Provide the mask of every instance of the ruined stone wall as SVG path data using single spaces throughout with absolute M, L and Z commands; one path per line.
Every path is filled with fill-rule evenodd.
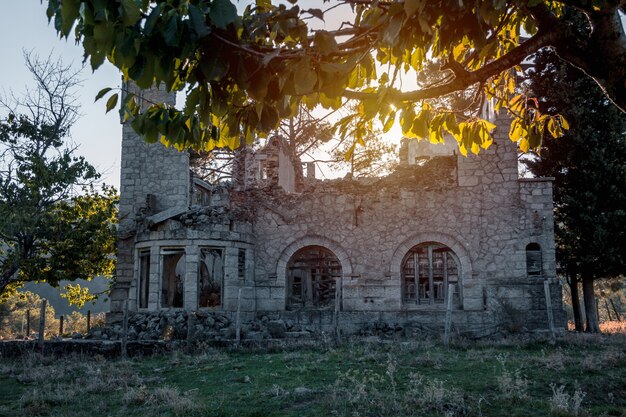
M 417 245 L 432 242 L 445 245 L 455 255 L 460 277 L 452 318 L 458 333 L 481 337 L 503 330 L 548 329 L 543 282 L 555 278 L 554 240 L 551 180 L 518 180 L 516 146 L 507 139 L 509 120 L 498 118 L 494 144 L 488 149 L 467 157 L 434 155 L 420 166 L 404 166 L 388 177 L 363 180 L 303 181 L 302 192 L 294 193 L 288 177 L 286 191 L 280 185 L 280 153 L 269 154 L 268 179 L 258 181 L 259 163 L 243 157 L 241 171 L 255 178 L 235 186 L 207 188 L 201 200 L 207 205 L 187 207 L 189 192 L 187 155 L 142 142 L 125 129 L 122 165 L 130 173 L 122 178 L 122 230 L 127 230 L 118 247 L 118 284 L 112 296 L 113 311 L 120 311 L 123 300 L 129 300 L 129 310 L 137 312 L 134 323 L 138 339 L 164 329 L 156 328 L 155 313 L 169 312 L 167 319 L 187 325 L 184 312 L 197 311 L 201 320 L 193 325 L 199 333 L 221 338 L 232 332 L 236 315 L 254 335 L 270 333 L 258 320 L 276 322 L 288 332 L 331 332 L 339 329 L 348 333 L 364 334 L 368 332 L 441 333 L 445 316 L 445 304 L 411 304 L 403 302 L 401 265 L 408 252 Z M 294 308 L 288 304 L 288 268 L 295 253 L 309 246 L 323 247 L 334 254 L 342 270 L 336 282 L 336 301 L 322 308 Z M 215 248 L 224 252 L 224 272 L 220 305 L 216 308 L 198 308 L 199 256 L 202 248 Z M 163 249 L 179 248 L 184 251 L 183 304 L 178 308 L 162 308 Z M 136 256 L 139 250 L 149 254 L 149 285 L 147 306 L 141 309 L 137 303 L 140 266 Z M 527 268 L 529 244 L 541 247 L 541 273 L 530 276 Z M 550 284 L 557 327 L 565 326 L 558 283 Z M 228 330 L 214 329 L 216 314 L 229 318 Z M 154 195 L 156 200 L 145 206 L 146 194 Z
M 448 246 L 459 258 L 462 282 L 460 298 L 462 311 L 487 312 L 466 326 L 473 327 L 498 326 L 507 314 L 529 315 L 527 323 L 528 328 L 547 328 L 547 317 L 543 295 L 543 279 L 555 278 L 551 191 L 551 182 L 544 180 L 518 180 L 516 147 L 508 138 L 508 119 L 497 121 L 496 142 L 477 156 L 457 157 L 457 183 L 442 186 L 436 181 L 420 181 L 394 176 L 365 185 L 355 181 L 339 181 L 335 183 L 320 183 L 299 195 L 251 194 L 252 204 L 259 206 L 254 228 L 259 244 L 256 248 L 255 276 L 258 310 L 277 311 L 286 309 L 288 263 L 294 253 L 307 246 L 322 246 L 333 252 L 340 262 L 343 274 L 340 285 L 342 323 L 351 311 L 357 323 L 366 323 L 368 318 L 359 312 L 408 312 L 424 309 L 443 321 L 442 305 L 426 306 L 402 304 L 400 263 L 413 246 L 427 242 L 437 242 Z M 540 243 L 544 266 L 542 276 L 529 278 L 526 269 L 526 246 L 532 242 Z M 563 325 L 559 288 L 555 285 L 553 299 L 559 325 Z M 417 170 L 415 176 L 430 174 Z M 405 320 L 420 320 L 415 315 Z

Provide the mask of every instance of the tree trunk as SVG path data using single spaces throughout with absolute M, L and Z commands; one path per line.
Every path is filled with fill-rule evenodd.
M 585 307 L 586 319 L 586 331 L 592 333 L 599 333 L 600 331 L 596 305 L 596 300 L 594 290 L 594 282 L 593 278 L 583 275 L 582 279 L 583 295 Z
M 16 263 L 12 264 L 14 265 L 7 266 L 7 269 L 3 271 L 0 275 L 0 294 L 3 294 L 5 291 L 7 286 L 15 281 L 15 277 L 19 269 Z
M 582 332 L 584 329 L 581 313 L 580 299 L 578 285 L 579 282 L 577 273 L 572 273 L 568 282 L 570 288 L 570 292 L 571 296 L 573 313 L 575 326 L 575 330 L 578 332 Z

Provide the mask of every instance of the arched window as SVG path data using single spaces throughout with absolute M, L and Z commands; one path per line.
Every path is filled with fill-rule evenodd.
M 307 307 L 314 308 L 334 307 L 336 287 L 336 281 L 342 274 L 342 269 L 338 258 L 329 250 L 320 246 L 308 246 L 297 251 L 290 259 L 287 265 L 287 308 Z
M 540 245 L 537 243 L 531 243 L 526 246 L 526 257 L 527 275 L 530 277 L 540 277 L 542 274 L 542 254 Z
M 428 305 L 445 303 L 449 284 L 454 285 L 454 293 L 453 304 L 460 305 L 460 271 L 458 258 L 451 249 L 442 244 L 434 242 L 427 242 L 415 246 L 406 254 L 402 263 L 402 290 L 403 302 L 407 304 L 423 304 Z

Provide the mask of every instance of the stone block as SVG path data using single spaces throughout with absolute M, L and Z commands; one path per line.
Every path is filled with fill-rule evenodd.
M 464 310 L 473 311 L 471 310 L 477 311 L 484 310 L 484 304 L 482 296 L 479 298 L 474 298 L 465 296 L 463 299 L 463 308 Z
M 269 299 L 257 298 L 256 303 L 257 311 L 277 311 L 284 310 L 285 306 L 284 300 L 280 299 Z

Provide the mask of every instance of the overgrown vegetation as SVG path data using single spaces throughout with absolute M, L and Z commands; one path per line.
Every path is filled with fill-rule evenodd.
M 20 291 L 12 294 L 0 303 L 0 340 L 34 338 L 38 337 L 38 333 L 40 321 L 41 305 L 42 300 L 40 296 L 29 291 Z M 63 335 L 60 335 L 60 318 L 56 317 L 54 306 L 46 305 L 44 337 L 50 339 L 59 336 L 69 337 L 75 334 L 87 334 L 87 316 L 77 311 L 75 311 L 64 317 Z M 104 313 L 92 315 L 90 324 L 91 328 L 103 326 L 105 322 L 105 317 Z
M 103 185 L 101 190 L 96 186 L 100 176 L 96 169 L 82 157 L 76 155 L 76 146 L 70 142 L 70 129 L 80 114 L 74 93 L 80 87 L 79 72 L 59 60 L 43 59 L 31 54 L 25 54 L 26 65 L 33 78 L 35 86 L 32 90 L 28 89 L 23 97 L 0 97 L 0 301 L 13 293 L 27 281 L 37 281 L 56 286 L 63 280 L 90 279 L 99 275 L 111 277 L 114 269 L 115 225 L 117 216 L 117 198 L 115 189 Z M 85 301 L 94 300 L 93 296 L 76 284 L 67 286 L 66 298 L 80 308 Z
M 565 65 L 552 51 L 542 51 L 535 55 L 533 68 L 528 71 L 528 92 L 535 96 L 540 110 L 550 114 L 561 108 L 565 117 L 572 122 L 572 128 L 560 141 L 544 137 L 540 157 L 527 159 L 525 163 L 531 172 L 537 177 L 554 177 L 555 234 L 557 262 L 568 281 L 577 331 L 583 330 L 578 287 L 582 285 L 586 331 L 599 332 L 598 311 L 606 312 L 610 319 L 617 316 L 620 305 L 616 306 L 626 273 L 626 173 L 626 115 L 609 102 L 599 88 L 579 71 Z M 596 295 L 603 297 L 601 305 L 596 305 Z M 594 296 L 594 285 L 598 287 Z
M 429 341 L 381 343 L 346 343 L 343 347 L 271 352 L 250 352 L 219 350 L 205 347 L 192 356 L 174 352 L 167 356 L 136 358 L 129 360 L 105 360 L 101 357 L 67 357 L 58 359 L 28 354 L 19 359 L 3 360 L 0 365 L 0 416 L 78 416 L 98 414 L 112 416 L 322 416 L 620 416 L 626 409 L 626 356 L 624 335 L 604 336 L 573 334 L 553 345 L 539 343 L 525 344 L 517 340 L 490 344 L 460 343 L 448 349 Z

